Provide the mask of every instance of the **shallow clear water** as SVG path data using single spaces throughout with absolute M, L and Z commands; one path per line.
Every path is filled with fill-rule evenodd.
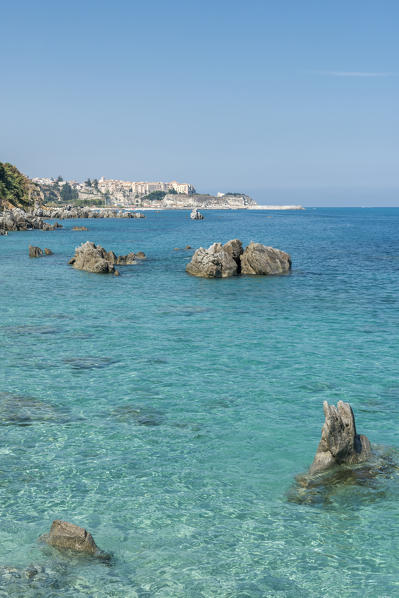
M 399 394 L 398 364 L 399 344 L 399 209 L 310 209 L 303 212 L 206 212 L 204 221 L 190 222 L 188 212 L 147 213 L 145 220 L 88 220 L 89 232 L 70 231 L 80 221 L 63 221 L 64 230 L 11 233 L 0 239 L 1 354 L 0 383 L 0 564 L 19 568 L 41 563 L 49 572 L 43 581 L 16 580 L 14 584 L 0 582 L 0 596 L 90 597 L 200 597 L 399 596 L 398 534 L 399 512 L 398 448 Z M 296 487 L 294 478 L 309 466 L 317 446 L 324 417 L 321 402 L 341 399 L 353 404 L 358 428 L 389 458 L 390 466 L 371 479 L 361 477 L 353 483 L 328 483 L 313 493 Z M 286 250 L 293 256 L 292 275 L 205 280 L 187 276 L 185 266 L 193 252 L 175 248 L 206 246 L 238 237 L 246 244 L 252 240 Z M 37 543 L 38 536 L 47 531 L 56 517 L 88 527 L 101 549 L 113 552 L 112 566 L 58 554 Z M 75 247 L 87 238 L 119 253 L 144 250 L 149 260 L 134 266 L 120 268 L 120 278 L 77 272 L 66 264 Z M 50 247 L 55 255 L 35 260 L 28 259 L 28 244 Z

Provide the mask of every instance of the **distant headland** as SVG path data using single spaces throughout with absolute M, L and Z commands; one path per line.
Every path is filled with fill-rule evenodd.
M 48 177 L 35 177 L 30 179 L 24 175 L 14 166 L 8 163 L 0 163 L 0 206 L 4 208 L 15 206 L 26 208 L 30 205 L 60 207 L 64 205 L 71 205 L 82 207 L 114 208 L 155 210 L 188 209 L 240 209 L 263 210 L 292 210 L 303 209 L 302 206 L 290 205 L 278 206 L 272 205 L 266 206 L 257 204 L 251 197 L 244 193 L 232 192 L 220 193 L 216 195 L 198 193 L 192 184 L 174 180 L 167 182 L 126 181 L 115 179 L 88 179 L 83 182 L 72 180 L 65 180 L 60 175 L 56 178 Z M 18 197 L 13 197 L 16 187 L 18 191 Z

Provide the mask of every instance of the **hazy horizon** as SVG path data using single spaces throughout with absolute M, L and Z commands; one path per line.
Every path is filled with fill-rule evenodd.
M 276 4 L 255 0 L 246 4 L 223 0 L 215 4 L 206 0 L 198 6 L 181 1 L 142 3 L 117 0 L 111 5 L 101 1 L 71 2 L 65 7 L 45 0 L 34 4 L 24 1 L 3 6 L 0 49 L 4 59 L 2 69 L 0 160 L 11 162 L 29 176 L 62 176 L 67 179 L 110 178 L 129 180 L 175 180 L 191 182 L 200 192 L 243 191 L 262 203 L 288 203 L 350 205 L 399 204 L 399 121 L 397 110 L 399 95 L 398 47 L 396 25 L 399 15 L 399 4 L 390 0 L 381 5 L 367 2 L 299 3 L 289 0 Z

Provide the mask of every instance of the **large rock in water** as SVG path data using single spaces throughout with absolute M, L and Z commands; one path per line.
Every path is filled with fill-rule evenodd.
M 312 474 L 327 470 L 332 467 L 339 465 L 360 463 L 368 460 L 371 455 L 371 448 L 370 443 L 367 437 L 362 435 L 357 435 L 354 415 L 350 405 L 338 400 L 337 407 L 330 405 L 325 400 L 323 406 L 325 417 L 321 438 L 314 460 L 308 473 Z
M 291 268 L 291 259 L 289 254 L 283 251 L 257 243 L 251 242 L 245 250 L 241 257 L 241 274 L 260 275 L 267 275 L 282 274 L 288 272 Z
M 231 241 L 224 246 L 219 243 L 215 243 L 207 249 L 201 248 L 195 251 L 191 261 L 186 267 L 187 272 L 195 276 L 209 278 L 223 278 L 233 276 L 238 274 L 238 263 L 233 257 L 233 249 L 229 244 L 234 243 Z
M 100 550 L 97 546 L 92 536 L 87 530 L 76 525 L 62 520 L 54 520 L 51 527 L 49 534 L 45 534 L 40 537 L 40 540 L 45 542 L 51 546 L 60 549 L 69 549 L 78 552 L 84 553 L 104 559 L 109 559 L 110 555 Z
M 240 274 L 263 275 L 283 274 L 289 271 L 291 267 L 291 258 L 286 252 L 259 244 L 251 242 L 244 251 L 240 240 L 234 239 L 223 245 L 216 243 L 211 246 L 207 249 L 199 248 L 194 254 L 191 261 L 186 267 L 187 272 L 194 275 L 208 278 L 223 277 L 227 277 Z
M 136 263 L 135 254 L 132 252 L 124 256 L 118 256 L 112 251 L 107 252 L 104 248 L 91 242 L 88 241 L 75 249 L 75 254 L 68 263 L 74 267 L 74 268 L 95 273 L 115 273 L 115 264 L 120 265 L 131 265 Z

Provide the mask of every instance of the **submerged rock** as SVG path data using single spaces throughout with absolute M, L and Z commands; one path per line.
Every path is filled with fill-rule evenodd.
M 241 257 L 241 274 L 260 275 L 271 275 L 287 273 L 291 268 L 291 259 L 288 253 L 271 247 L 265 246 L 259 243 L 255 243 L 251 242 L 244 251 Z
M 104 248 L 91 242 L 88 241 L 75 249 L 75 254 L 68 263 L 77 269 L 95 273 L 115 273 L 115 265 L 131 265 L 136 263 L 135 254 L 132 252 L 124 256 L 118 256 L 112 251 L 107 252 Z
M 71 230 L 76 231 L 87 231 L 88 229 L 87 227 L 83 226 L 76 226 L 71 228 L 73 229 Z
M 40 540 L 55 548 L 62 549 L 68 549 L 73 551 L 88 554 L 106 560 L 110 560 L 110 555 L 100 550 L 97 546 L 92 536 L 87 530 L 76 525 L 62 520 L 54 520 L 51 527 L 49 534 L 45 534 L 40 537 Z
M 323 406 L 325 417 L 321 438 L 314 460 L 309 470 L 309 474 L 314 474 L 338 465 L 351 464 L 355 464 L 367 461 L 371 456 L 371 446 L 367 437 L 363 435 L 357 435 L 354 415 L 350 405 L 338 400 L 337 407 L 330 405 L 324 400 Z
M 53 255 L 53 253 L 49 248 L 45 248 L 44 251 L 45 255 Z

